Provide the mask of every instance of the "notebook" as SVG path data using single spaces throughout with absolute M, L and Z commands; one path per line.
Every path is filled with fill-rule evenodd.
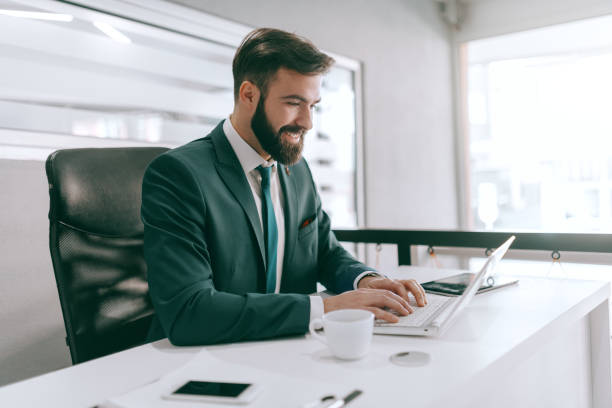
M 407 316 L 401 316 L 399 323 L 390 323 L 380 320 L 375 320 L 374 333 L 380 334 L 436 336 L 441 334 L 450 327 L 460 313 L 470 302 L 487 277 L 491 275 L 498 263 L 505 254 L 516 237 L 512 236 L 507 240 L 491 254 L 481 269 L 472 281 L 466 288 L 461 296 L 451 298 L 446 296 L 431 294 L 427 295 L 428 304 L 424 307 L 414 307 L 414 312 Z

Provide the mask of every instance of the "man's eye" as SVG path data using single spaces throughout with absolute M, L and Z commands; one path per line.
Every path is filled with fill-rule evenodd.
M 288 102 L 287 101 L 288 105 L 294 106 L 298 106 L 301 104 L 298 102 Z

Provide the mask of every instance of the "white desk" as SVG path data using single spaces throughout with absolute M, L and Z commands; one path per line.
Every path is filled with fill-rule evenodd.
M 164 340 L 0 388 L 0 406 L 5 407 L 89 407 L 152 381 L 181 366 L 198 355 L 204 377 L 220 379 L 251 379 L 264 387 L 262 394 L 248 407 L 291 407 L 332 392 L 340 396 L 357 387 L 365 392 L 350 407 L 518 407 L 612 407 L 608 299 L 611 291 L 608 283 L 587 281 L 532 279 L 521 278 L 520 285 L 478 295 L 448 331 L 440 338 L 424 338 L 375 335 L 370 355 L 360 361 L 344 362 L 332 358 L 324 345 L 306 336 L 270 341 L 177 349 Z M 422 351 L 430 354 L 430 364 L 419 367 L 400 367 L 389 362 L 389 356 L 399 351 Z M 401 267 L 397 277 L 412 276 L 424 281 L 458 272 Z M 163 401 L 160 406 L 188 407 L 191 403 Z M 192 406 L 211 407 L 217 405 L 201 404 Z

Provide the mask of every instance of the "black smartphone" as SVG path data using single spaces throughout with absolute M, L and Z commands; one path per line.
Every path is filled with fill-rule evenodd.
M 222 402 L 241 403 L 247 403 L 251 401 L 255 398 L 258 388 L 254 384 L 244 383 L 222 382 L 200 381 L 192 380 L 175 387 L 171 393 L 164 395 L 164 398 L 197 401 Z

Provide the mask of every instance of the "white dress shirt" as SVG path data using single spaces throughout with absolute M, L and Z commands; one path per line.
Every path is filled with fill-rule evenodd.
M 285 227 L 283 194 L 280 184 L 278 173 L 278 167 L 276 161 L 266 161 L 240 136 L 231 123 L 229 118 L 223 122 L 223 130 L 239 161 L 251 188 L 263 231 L 262 204 L 261 175 L 257 169 L 258 166 L 268 167 L 272 166 L 270 185 L 270 191 L 273 204 L 278 233 L 276 280 L 276 284 L 275 293 L 279 293 L 283 270 L 283 266 L 285 243 Z M 319 296 L 310 296 L 310 321 L 323 315 L 324 310 L 323 299 Z

